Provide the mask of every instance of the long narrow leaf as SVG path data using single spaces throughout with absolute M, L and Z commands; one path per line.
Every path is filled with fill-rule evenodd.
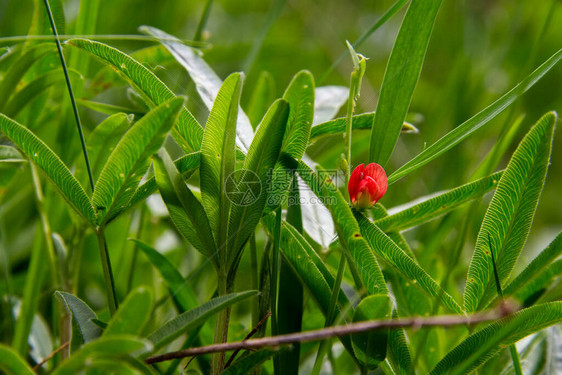
M 436 17 L 441 4 L 441 0 L 412 0 L 409 6 L 394 45 L 385 73 L 371 133 L 370 150 L 370 160 L 384 166 L 390 157 L 395 147 L 405 118 L 407 113 L 414 90 L 420 75 L 428 44 Z
M 522 141 L 512 157 L 499 183 L 485 216 L 477 239 L 476 246 L 469 269 L 464 296 L 465 310 L 471 312 L 483 307 L 480 303 L 488 301 L 495 290 L 494 282 L 491 278 L 492 272 L 491 252 L 488 246 L 493 246 L 500 282 L 503 284 L 510 274 L 526 241 L 545 180 L 549 162 L 555 123 L 557 118 L 555 113 L 548 113 L 539 120 Z
M 132 127 L 119 142 L 111 154 L 96 183 L 92 201 L 97 210 L 105 213 L 102 217 L 102 222 L 106 222 L 106 217 L 111 214 L 114 208 L 125 206 L 137 187 L 150 161 L 149 157 L 159 149 L 164 141 L 166 135 L 173 126 L 184 100 L 183 98 L 173 98 L 152 110 Z
M 389 184 L 393 183 L 406 175 L 428 163 L 444 153 L 462 141 L 502 112 L 518 98 L 526 92 L 549 71 L 562 59 L 562 49 L 553 55 L 528 76 L 513 88 L 493 103 L 445 135 L 433 144 L 425 149 L 419 154 L 402 166 L 388 177 Z
M 0 370 L 4 371 L 10 375 L 32 375 L 36 373 L 32 370 L 29 366 L 25 360 L 15 351 L 11 348 L 5 345 L 0 343 Z
M 142 64 L 130 56 L 120 51 L 105 44 L 84 39 L 69 39 L 66 43 L 84 50 L 100 59 L 101 61 L 110 66 L 124 79 L 128 82 L 143 99 L 151 109 L 175 97 L 174 93 L 153 73 Z M 181 108 L 177 124 L 173 131 L 173 136 L 184 149 L 188 152 L 199 151 L 203 133 L 203 129 L 190 112 L 184 107 Z
M 257 295 L 257 291 L 244 291 L 246 292 L 234 293 L 218 297 L 207 302 L 172 319 L 156 330 L 149 336 L 149 340 L 153 342 L 156 349 L 160 348 L 192 328 L 199 326 L 216 313 L 244 299 Z
M 152 312 L 153 298 L 153 294 L 151 290 L 142 286 L 131 291 L 123 303 L 121 303 L 116 313 L 111 318 L 101 337 L 128 334 L 140 336 L 142 330 L 148 321 Z

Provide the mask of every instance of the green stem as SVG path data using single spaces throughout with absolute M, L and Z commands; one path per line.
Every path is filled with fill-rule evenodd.
M 194 41 L 201 41 L 202 37 L 202 33 L 207 23 L 209 17 L 213 2 L 213 0 L 206 0 L 202 14 L 194 37 Z
M 515 344 L 513 344 L 509 346 L 510 350 L 510 351 L 513 363 L 514 369 L 516 375 L 523 375 L 521 364 L 518 352 Z
M 272 275 L 270 287 L 271 303 L 271 332 L 273 336 L 277 335 L 279 330 L 278 327 L 278 314 L 277 310 L 278 302 L 279 269 L 279 254 L 280 248 L 281 226 L 281 206 L 276 211 L 276 219 L 273 237 L 273 248 Z M 278 375 L 280 371 L 279 366 L 279 361 L 274 357 L 274 373 Z
M 230 312 L 230 308 L 226 308 L 218 314 L 214 341 L 215 344 L 226 343 L 228 338 L 228 331 Z M 220 352 L 218 353 L 214 353 L 212 359 L 212 373 L 216 375 L 220 374 L 223 371 L 225 362 L 225 352 Z M 218 297 L 223 296 L 229 293 L 227 272 L 223 270 L 219 270 L 218 277 Z
M 109 310 L 112 317 L 117 310 L 118 304 L 115 289 L 114 277 L 113 276 L 107 244 L 104 233 L 104 228 L 98 228 L 96 234 L 98 241 L 98 247 L 100 254 L 106 289 L 106 293 L 108 302 Z
M 68 72 L 64 56 L 55 23 L 48 0 L 44 0 L 44 2 L 55 40 L 58 52 L 65 78 L 71 102 L 79 135 L 84 158 L 89 178 L 90 186 L 93 193 L 94 190 L 94 181 L 86 147 L 85 140 L 79 115 Z

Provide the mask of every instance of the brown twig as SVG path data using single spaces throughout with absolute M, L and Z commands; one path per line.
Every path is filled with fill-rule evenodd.
M 70 345 L 70 341 L 68 341 L 62 345 L 46 357 L 33 368 L 34 371 L 36 371 L 44 364 L 52 358 L 58 353 Z
M 246 341 L 252 337 L 260 328 L 267 320 L 272 314 L 268 311 L 262 319 L 258 323 L 255 328 L 252 329 L 245 337 L 243 341 Z M 225 365 L 225 368 L 228 368 L 231 364 L 235 358 L 236 356 L 242 348 L 238 348 L 240 349 L 236 349 L 230 357 Z
M 470 316 L 446 315 L 424 318 L 418 317 L 380 320 L 367 321 L 338 326 L 329 327 L 317 330 L 246 340 L 236 342 L 217 344 L 187 349 L 153 356 L 145 359 L 145 363 L 150 364 L 179 358 L 225 351 L 245 349 L 257 349 L 265 347 L 278 347 L 282 345 L 288 345 L 299 342 L 317 341 L 333 337 L 338 337 L 382 328 L 417 327 L 468 325 L 503 318 L 513 313 L 515 309 L 507 305 L 503 305 L 498 309 L 476 314 Z

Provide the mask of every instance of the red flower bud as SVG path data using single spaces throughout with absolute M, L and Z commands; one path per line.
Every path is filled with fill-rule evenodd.
M 371 163 L 366 166 L 362 164 L 356 167 L 352 173 L 349 180 L 348 187 L 351 202 L 355 208 L 360 209 L 370 208 L 379 200 L 383 197 L 386 192 L 388 184 L 387 177 L 383 167 L 375 163 Z

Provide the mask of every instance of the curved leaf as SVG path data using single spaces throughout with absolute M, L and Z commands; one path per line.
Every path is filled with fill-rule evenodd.
M 497 173 L 470 183 L 463 185 L 439 195 L 435 196 L 424 201 L 411 206 L 396 213 L 375 221 L 375 223 L 383 232 L 399 231 L 425 223 L 454 209 L 467 202 L 480 197 L 490 190 L 495 188 L 503 172 L 497 172 Z
M 107 162 L 104 166 L 96 183 L 92 200 L 99 213 L 103 211 L 101 222 L 105 223 L 115 207 L 121 208 L 125 206 L 134 192 L 143 176 L 150 162 L 149 157 L 159 149 L 164 141 L 166 135 L 174 124 L 178 113 L 184 102 L 184 98 L 172 98 L 152 110 L 134 125 L 121 139 L 109 157 Z
M 221 375 L 243 375 L 251 373 L 254 370 L 261 364 L 280 352 L 279 350 L 269 349 L 263 349 L 256 352 L 251 353 L 243 357 L 236 361 L 222 372 L 221 371 Z
M 431 372 L 432 375 L 443 374 L 466 374 L 477 368 L 496 355 L 499 351 L 525 337 L 544 328 L 562 321 L 562 302 L 551 302 L 519 311 L 510 316 L 495 322 L 476 332 L 463 341 L 447 354 L 435 367 Z
M 235 148 L 236 126 L 239 105 L 242 88 L 243 76 L 238 73 L 234 73 L 225 80 L 217 94 L 207 122 L 205 126 L 201 150 L 200 171 L 201 199 L 217 244 L 220 254 L 225 253 L 231 202 L 227 195 L 232 189 L 235 165 Z
M 97 317 L 93 310 L 83 301 L 74 295 L 60 291 L 55 292 L 55 293 L 65 305 L 65 306 L 71 313 L 73 324 L 72 341 L 71 345 L 73 349 L 76 349 L 84 344 L 94 340 L 102 334 L 101 328 L 92 321 L 98 318 Z
M 2 343 L 0 343 L 0 370 L 5 371 L 9 375 L 32 375 L 36 373 L 32 370 L 26 362 L 16 351 Z
M 498 115 L 506 108 L 527 91 L 562 59 L 562 48 L 552 56 L 528 76 L 513 88 L 493 103 L 460 125 L 456 127 L 433 144 L 425 149 L 419 154 L 402 166 L 388 177 L 388 183 L 391 184 L 396 181 L 415 170 L 423 166 L 455 146 Z
M 289 104 L 284 100 L 279 98 L 270 108 L 259 127 L 249 149 L 243 168 L 230 197 L 233 205 L 230 220 L 228 236 L 229 241 L 228 254 L 229 270 L 235 270 L 245 244 L 261 218 L 267 199 L 267 193 L 271 184 L 271 174 L 279 156 L 289 113 Z
M 469 269 L 464 295 L 464 303 L 466 311 L 471 312 L 484 307 L 495 291 L 495 285 L 492 279 L 492 269 L 491 252 L 489 246 L 493 246 L 499 278 L 502 285 L 507 280 L 527 238 L 538 202 L 545 180 L 549 162 L 555 122 L 557 117 L 554 113 L 548 113 L 540 119 L 536 125 L 529 131 L 514 153 L 499 183 L 485 216 L 477 239 L 476 246 Z
M 84 50 L 97 57 L 103 62 L 111 66 L 124 79 L 128 82 L 143 99 L 151 109 L 175 97 L 174 93 L 153 73 L 142 64 L 126 54 L 105 44 L 85 39 L 71 39 L 64 42 Z M 183 149 L 189 152 L 199 151 L 203 134 L 203 129 L 190 112 L 182 106 L 177 123 L 172 132 L 173 135 Z
M 414 90 L 420 75 L 427 48 L 436 17 L 441 4 L 441 0 L 412 0 L 405 15 L 387 65 L 373 123 L 370 142 L 370 160 L 384 166 L 393 152 L 409 107 Z
M 346 124 L 346 117 L 341 117 L 313 126 L 310 135 L 310 141 L 313 142 L 317 140 L 317 138 L 330 135 L 341 134 L 345 132 Z M 364 130 L 371 129 L 374 117 L 374 112 L 353 115 L 352 128 L 354 130 Z
M 62 161 L 45 143 L 29 130 L 15 121 L 0 113 L 0 130 L 31 160 L 41 168 L 55 185 L 72 208 L 93 225 L 97 224 L 96 214 L 92 205 L 82 186 Z
M 160 348 L 171 341 L 193 328 L 199 326 L 212 316 L 222 310 L 242 300 L 257 294 L 257 291 L 244 291 L 246 292 L 234 293 L 214 298 L 207 302 L 191 310 L 185 312 L 169 321 L 152 333 L 147 339 L 153 342 L 156 349 Z

